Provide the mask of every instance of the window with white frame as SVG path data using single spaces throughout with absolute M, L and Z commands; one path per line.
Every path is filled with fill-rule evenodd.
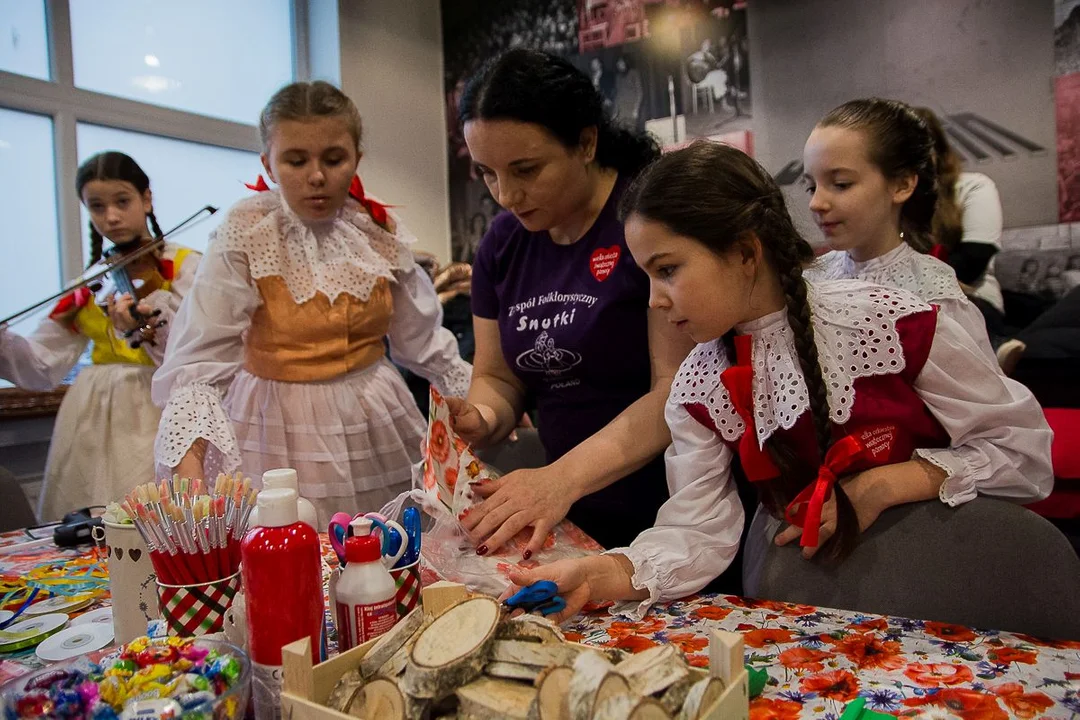
M 261 170 L 256 123 L 259 110 L 273 92 L 293 79 L 308 79 L 307 0 L 112 0 L 0 0 L 0 213 L 6 220 L 0 250 L 10 261 L 0 264 L 0 319 L 55 291 L 83 270 L 89 239 L 86 217 L 73 188 L 78 163 L 101 150 L 119 150 L 132 156 L 150 176 L 157 216 L 166 230 L 207 204 L 225 209 L 247 193 L 243 183 L 252 182 Z M 177 241 L 202 251 L 218 215 L 177 236 Z M 13 328 L 23 333 L 33 330 L 32 322 Z

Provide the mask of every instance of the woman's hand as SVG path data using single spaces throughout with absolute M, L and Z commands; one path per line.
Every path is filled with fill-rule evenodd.
M 865 532 L 888 506 L 884 500 L 884 496 L 879 489 L 878 477 L 872 469 L 839 481 L 854 508 L 858 519 L 860 532 Z M 804 547 L 802 551 L 804 558 L 811 559 L 820 548 L 836 532 L 837 522 L 837 509 L 835 491 L 824 504 L 822 508 L 818 545 L 814 547 Z M 783 546 L 801 537 L 803 529 L 796 526 L 790 525 L 776 535 L 775 541 L 777 545 Z
M 460 520 L 477 544 L 477 553 L 482 555 L 499 548 L 528 526 L 533 526 L 532 536 L 521 557 L 526 560 L 539 552 L 550 531 L 563 519 L 578 496 L 576 486 L 551 465 L 542 468 L 517 470 L 497 479 L 473 485 L 473 492 L 487 499 L 468 509 Z
M 451 415 L 451 424 L 454 431 L 464 440 L 471 445 L 481 445 L 486 444 L 492 431 L 491 425 L 476 406 L 461 398 L 451 397 L 445 397 L 446 402 Z

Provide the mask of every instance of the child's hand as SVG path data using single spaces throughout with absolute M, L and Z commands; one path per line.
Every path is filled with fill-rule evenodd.
M 136 310 L 143 315 L 149 315 L 153 309 L 144 303 L 136 303 L 130 295 L 125 293 L 117 297 L 108 297 L 107 302 L 107 310 L 110 318 L 115 328 L 122 333 L 133 330 L 139 326 L 131 314 L 131 309 L 134 305 Z
M 882 503 L 883 495 L 879 490 L 878 478 L 872 469 L 841 480 L 840 483 L 855 509 L 861 533 L 873 524 L 887 505 Z M 806 547 L 801 550 L 805 559 L 811 559 L 820 548 L 835 532 L 837 524 L 837 514 L 835 493 L 823 504 L 818 545 L 814 547 Z M 792 525 L 779 532 L 774 540 L 777 545 L 783 546 L 801 537 L 803 529 Z
M 565 609 L 547 617 L 558 625 L 573 617 L 590 601 L 598 602 L 606 600 L 629 599 L 633 592 L 630 576 L 626 574 L 616 556 L 591 556 L 569 560 L 562 560 L 530 570 L 516 569 L 509 573 L 509 579 L 514 585 L 501 596 L 500 601 L 517 592 L 521 588 L 542 580 L 549 580 L 555 583 L 566 605 Z
M 451 423 L 454 430 L 460 437 L 471 445 L 481 445 L 489 438 L 491 431 L 490 425 L 477 408 L 472 404 L 461 398 L 445 397 L 446 402 L 451 415 Z

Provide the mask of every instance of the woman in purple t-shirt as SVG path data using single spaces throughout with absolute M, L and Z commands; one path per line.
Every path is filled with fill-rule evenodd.
M 473 378 L 467 400 L 450 399 L 456 431 L 477 447 L 499 442 L 513 430 L 529 397 L 537 403 L 540 437 L 550 464 L 538 469 L 518 470 L 478 490 L 487 499 L 463 518 L 483 554 L 500 546 L 528 525 L 535 529 L 523 558 L 539 550 L 549 530 L 566 516 L 606 547 L 623 545 L 654 522 L 657 509 L 668 497 L 661 453 L 671 442 L 662 414 L 672 378 L 691 347 L 687 338 L 649 309 L 649 281 L 628 252 L 616 206 L 630 178 L 660 154 L 654 139 L 614 127 L 588 77 L 562 58 L 517 48 L 490 62 L 470 80 L 458 108 L 470 154 L 493 196 L 507 211 L 496 218 L 482 240 L 474 262 L 472 297 L 476 343 Z

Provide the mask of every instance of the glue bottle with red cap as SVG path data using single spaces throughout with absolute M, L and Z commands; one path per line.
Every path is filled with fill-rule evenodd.
M 345 542 L 346 565 L 342 571 L 336 587 L 336 613 L 340 652 L 344 651 L 373 639 L 390 630 L 398 620 L 396 605 L 396 588 L 394 580 L 383 563 L 380 540 L 371 534 L 347 538 Z

